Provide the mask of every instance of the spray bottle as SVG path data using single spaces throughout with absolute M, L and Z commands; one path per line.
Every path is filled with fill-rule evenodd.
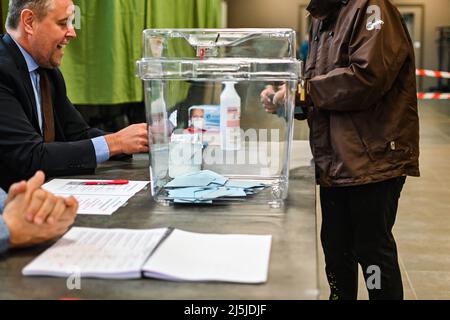
M 239 150 L 241 146 L 241 130 L 240 126 L 241 110 L 241 99 L 236 91 L 234 86 L 236 82 L 230 81 L 224 81 L 225 87 L 220 97 L 220 126 L 221 146 L 222 150 Z

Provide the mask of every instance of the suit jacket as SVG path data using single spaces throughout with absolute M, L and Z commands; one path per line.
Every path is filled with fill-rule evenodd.
M 0 187 L 6 191 L 13 182 L 29 178 L 38 170 L 43 170 L 47 177 L 93 173 L 96 167 L 96 158 L 94 146 L 90 139 L 106 133 L 96 128 L 90 128 L 81 115 L 74 107 L 67 97 L 64 79 L 59 69 L 46 70 L 50 82 L 54 112 L 55 132 L 55 143 L 45 143 L 39 127 L 34 93 L 26 62 L 20 50 L 9 35 L 0 36 Z

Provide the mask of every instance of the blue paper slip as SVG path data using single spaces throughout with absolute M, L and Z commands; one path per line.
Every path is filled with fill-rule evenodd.
M 170 198 L 187 199 L 197 199 L 196 194 L 200 191 L 205 190 L 205 188 L 203 187 L 189 187 L 187 188 L 179 188 L 171 190 L 169 190 L 169 196 Z
M 223 186 L 228 180 L 228 178 L 222 176 L 210 170 L 199 171 L 200 172 L 190 173 L 185 175 L 179 176 L 175 178 L 164 187 L 167 188 L 175 188 L 196 187 L 200 187 L 204 186 L 205 187 L 212 184 Z
M 170 190 L 168 197 L 174 199 L 180 199 L 192 201 L 193 200 L 197 200 L 216 199 L 222 197 L 246 197 L 247 195 L 244 189 L 236 188 L 227 188 L 223 187 L 215 188 L 192 187 L 188 188 L 181 188 Z
M 211 200 L 192 200 L 178 199 L 174 199 L 174 203 L 183 204 L 211 204 L 214 202 Z
M 168 199 L 172 199 L 175 203 L 206 204 L 212 204 L 213 200 L 229 198 L 240 198 L 244 199 L 248 196 L 255 194 L 269 186 L 259 182 L 239 180 L 231 180 L 221 175 L 209 170 L 204 170 L 198 172 L 190 173 L 176 177 L 170 182 L 166 184 L 165 188 L 168 194 Z
M 237 190 L 239 189 L 231 189 L 222 187 L 220 188 L 212 189 L 207 192 L 209 190 L 205 190 L 201 192 L 200 193 L 200 198 L 203 199 L 215 199 L 225 197 L 246 197 L 247 195 L 243 189 Z
M 248 194 L 246 195 L 251 195 L 256 194 L 264 190 L 267 187 L 263 187 L 259 188 L 255 188 L 245 189 L 245 192 Z
M 261 183 L 251 181 L 235 180 L 228 180 L 228 182 L 224 185 L 227 187 L 231 187 L 247 189 L 256 188 L 263 188 L 267 185 L 265 185 Z
M 227 187 L 228 191 L 227 197 L 246 197 L 247 195 L 246 191 L 244 189 L 240 188 L 228 188 Z
M 190 176 L 199 177 L 207 177 L 212 180 L 210 184 L 214 184 L 222 186 L 228 181 L 228 178 L 227 178 L 212 171 L 208 170 L 203 170 L 203 171 L 196 173 L 191 174 Z
M 210 177 L 203 176 L 193 176 L 191 177 L 179 177 L 174 179 L 170 182 L 166 184 L 165 188 L 177 188 L 196 187 L 205 187 L 209 185 L 214 179 Z

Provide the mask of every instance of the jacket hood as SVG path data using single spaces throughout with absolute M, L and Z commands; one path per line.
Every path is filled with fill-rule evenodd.
M 343 4 L 347 4 L 348 0 L 311 0 L 306 10 L 315 18 L 320 20 L 324 20 L 339 9 Z

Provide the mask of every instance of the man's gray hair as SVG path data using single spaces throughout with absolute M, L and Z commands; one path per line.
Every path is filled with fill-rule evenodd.
M 49 9 L 53 4 L 53 0 L 9 0 L 9 7 L 7 19 L 6 24 L 6 28 L 9 29 L 16 30 L 18 26 L 20 21 L 21 13 L 24 9 L 29 9 L 33 11 L 37 16 L 39 20 L 43 19 L 47 14 Z

